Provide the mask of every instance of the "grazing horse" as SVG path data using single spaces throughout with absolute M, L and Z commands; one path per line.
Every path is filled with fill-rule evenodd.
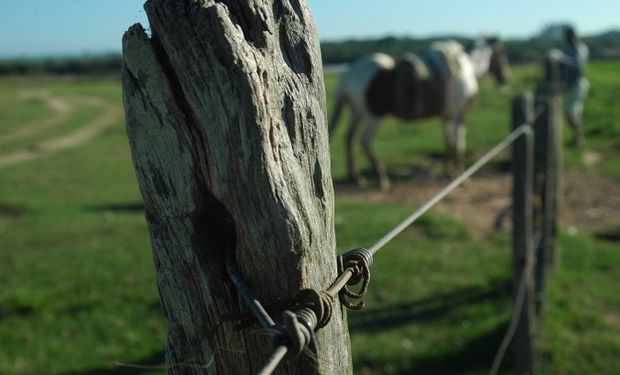
M 346 138 L 348 176 L 362 186 L 367 183 L 356 168 L 353 153 L 353 141 L 362 123 L 365 128 L 361 138 L 362 148 L 370 161 L 382 189 L 389 189 L 389 180 L 385 170 L 370 146 L 382 117 L 390 115 L 407 120 L 413 120 L 437 116 L 443 117 L 446 151 L 446 172 L 450 177 L 464 169 L 465 135 L 464 117 L 478 92 L 478 80 L 490 71 L 500 85 L 505 83 L 510 72 L 504 48 L 497 38 L 485 38 L 477 40 L 469 55 L 460 44 L 451 40 L 433 43 L 430 49 L 418 55 L 408 54 L 396 59 L 381 52 L 354 62 L 346 72 L 341 76 L 335 99 L 335 108 L 329 123 L 330 139 L 334 131 L 344 105 L 348 104 L 351 109 L 351 119 Z

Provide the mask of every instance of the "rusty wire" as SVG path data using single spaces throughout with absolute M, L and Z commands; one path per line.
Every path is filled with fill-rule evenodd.
M 237 268 L 234 253 L 228 256 L 226 262 L 227 273 L 244 301 L 253 314 L 260 323 L 272 336 L 272 349 L 265 365 L 259 370 L 258 374 L 263 375 L 271 374 L 282 360 L 288 356 L 297 356 L 308 346 L 314 343 L 314 351 L 318 354 L 318 343 L 315 336 L 315 331 L 325 326 L 331 319 L 333 306 L 337 298 L 346 306 L 355 309 L 361 308 L 363 303 L 354 304 L 347 301 L 345 297 L 356 298 L 362 298 L 366 291 L 369 279 L 369 268 L 372 263 L 372 256 L 366 249 L 358 248 L 338 257 L 339 269 L 339 275 L 333 283 L 324 291 L 317 291 L 313 289 L 305 289 L 298 292 L 294 299 L 295 303 L 291 311 L 287 310 L 283 311 L 283 324 L 277 325 L 258 300 Z M 362 288 L 357 292 L 350 291 L 346 286 L 356 284 L 362 281 Z

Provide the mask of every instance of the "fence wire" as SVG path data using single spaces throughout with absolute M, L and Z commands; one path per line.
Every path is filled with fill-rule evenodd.
M 529 122 L 516 127 L 512 132 L 485 154 L 475 163 L 401 222 L 377 241 L 368 251 L 371 257 L 399 234 L 412 224 L 439 202 L 463 183 L 522 135 L 533 131 Z M 514 304 L 511 321 L 494 359 L 490 374 L 496 375 L 498 371 L 506 351 L 515 333 L 518 321 L 525 299 L 527 287 L 525 273 L 520 282 Z M 252 311 L 264 328 L 269 329 L 275 328 L 275 324 L 260 303 L 254 296 L 245 282 L 237 272 L 233 257 L 227 264 L 227 268 L 232 279 L 246 303 Z M 273 348 L 265 365 L 259 370 L 258 375 L 269 375 L 274 371 L 287 354 L 288 349 L 287 345 L 280 345 Z M 338 285 L 341 289 L 351 276 L 350 271 L 339 276 L 329 289 L 333 289 Z M 542 110 L 537 110 L 534 116 L 534 120 L 541 114 Z
M 527 132 L 531 132 L 531 128 L 529 124 L 522 124 L 511 132 L 507 137 L 495 146 L 484 155 L 474 164 L 416 210 L 408 217 L 378 240 L 369 250 L 373 255 L 400 233 L 432 208 L 436 204 L 453 191 L 480 169 L 487 163 L 514 142 L 518 137 Z

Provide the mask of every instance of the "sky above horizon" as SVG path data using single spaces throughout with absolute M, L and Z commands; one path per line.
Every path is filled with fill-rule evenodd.
M 466 36 L 474 36 L 483 33 L 493 33 L 505 38 L 529 37 L 537 33 L 547 24 L 569 22 L 575 25 L 580 33 L 588 35 L 620 28 L 620 0 L 519 0 L 518 5 L 510 6 L 504 1 L 490 0 L 382 0 L 307 0 L 313 13 L 321 41 L 329 41 L 356 38 L 377 38 L 390 35 L 420 37 L 435 35 L 462 34 Z M 131 24 L 139 22 L 146 26 L 148 22 L 142 6 L 145 0 L 0 0 L 3 10 L 0 14 L 0 58 L 90 54 L 105 52 L 119 52 L 122 34 Z

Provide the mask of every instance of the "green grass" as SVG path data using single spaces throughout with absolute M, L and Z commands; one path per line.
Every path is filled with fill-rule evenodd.
M 0 137 L 13 131 L 23 125 L 37 119 L 42 119 L 52 114 L 52 112 L 45 104 L 42 100 L 38 98 L 22 99 L 16 96 L 14 89 L 7 86 L 0 87 L 0 102 L 4 108 L 11 108 L 11 110 L 4 110 L 0 111 Z
M 0 296 L 0 373 L 56 373 L 108 366 L 116 362 L 130 362 L 161 350 L 165 335 L 165 324 L 159 308 L 146 225 L 141 212 L 123 124 L 119 122 L 100 137 L 84 146 L 64 151 L 51 157 L 4 169 L 0 189 L 0 207 L 12 207 L 17 216 L 9 219 L 0 216 L 0 283 L 3 287 Z M 90 91 L 97 92 L 97 83 L 90 83 Z
M 113 366 L 118 362 L 151 365 L 162 364 L 166 325 L 159 307 L 149 242 L 123 125 L 120 121 L 89 143 L 40 159 L 1 169 L 0 186 L 0 374 L 40 374 L 55 373 L 110 374 L 149 372 Z M 486 374 L 509 320 L 511 305 L 510 278 L 511 257 L 509 233 L 501 232 L 487 239 L 478 239 L 464 222 L 432 212 L 377 254 L 365 310 L 349 313 L 355 374 Z M 544 332 L 540 344 L 546 374 L 620 374 L 620 294 L 616 291 L 620 281 L 620 245 L 598 240 L 589 234 L 560 231 L 560 257 L 550 285 Z M 601 154 L 603 162 L 596 166 L 598 173 L 620 177 L 619 145 L 620 117 L 615 101 L 620 91 L 617 63 L 593 63 L 589 71 L 593 87 L 585 112 L 587 147 Z M 107 101 L 120 102 L 120 84 L 113 80 L 84 81 L 44 78 L 0 78 L 0 106 L 12 109 L 1 113 L 2 129 L 16 129 L 20 123 L 40 121 L 50 115 L 47 107 L 36 101 L 16 101 L 15 94 L 24 88 L 43 89 L 61 97 L 95 96 Z M 377 152 L 393 174 L 403 167 L 417 166 L 440 170 L 443 142 L 439 120 L 406 125 L 390 118 L 382 126 L 376 142 Z M 470 162 L 504 136 L 509 128 L 507 111 L 511 95 L 537 82 L 537 67 L 515 67 L 512 92 L 500 93 L 486 79 L 468 122 L 469 158 Z M 337 196 L 336 226 L 339 251 L 370 244 L 416 207 L 405 204 L 375 204 L 342 195 Z M 343 126 L 332 142 L 333 175 L 337 181 L 344 176 Z M 566 148 L 567 166 L 582 169 L 581 151 Z M 59 133 L 80 125 L 77 117 L 58 127 Z M 336 77 L 326 76 L 328 94 L 332 93 Z M 510 356 L 501 368 L 510 370 Z
M 354 366 L 357 370 L 372 373 L 446 373 L 461 368 L 473 373 L 488 370 L 510 312 L 510 266 L 509 238 L 502 234 L 485 241 L 474 240 L 466 226 L 448 217 L 430 213 L 415 226 L 410 228 L 383 249 L 376 258 L 373 267 L 372 281 L 365 310 L 349 313 Z M 411 207 L 399 205 L 377 205 L 341 199 L 338 204 L 337 228 L 339 247 L 344 250 L 362 244 L 370 244 L 410 212 Z

